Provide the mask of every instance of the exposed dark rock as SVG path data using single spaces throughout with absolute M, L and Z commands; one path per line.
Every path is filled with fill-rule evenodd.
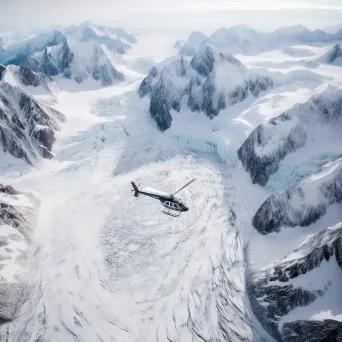
M 340 46 L 340 45 L 337 44 L 332 47 L 323 55 L 318 58 L 317 61 L 326 64 L 330 64 L 332 65 L 339 62 L 341 63 L 338 63 L 342 65 L 342 50 Z
M 6 67 L 0 64 L 0 79 L 1 81 L 4 71 L 5 73 Z
M 208 117 L 212 118 L 218 115 L 220 111 L 226 108 L 244 100 L 249 96 L 258 96 L 260 92 L 265 90 L 273 86 L 273 81 L 268 77 L 260 75 L 251 75 L 241 62 L 231 55 L 220 53 L 210 46 L 205 46 L 190 60 L 183 56 L 180 56 L 153 68 L 142 82 L 139 88 L 139 93 L 140 97 L 150 96 L 150 113 L 152 117 L 157 123 L 158 127 L 163 131 L 170 128 L 172 120 L 171 109 L 179 111 L 185 106 L 193 111 L 200 111 L 205 112 Z M 240 79 L 236 80 L 231 78 L 231 72 Z M 222 81 L 218 84 L 217 79 L 223 79 L 226 75 L 226 82 Z
M 295 282 L 291 281 L 298 278 L 305 278 L 308 273 L 319 267 L 322 269 L 321 262 L 336 263 L 342 269 L 342 222 L 334 227 L 328 228 L 319 233 L 314 235 L 283 259 L 274 263 L 270 266 L 255 273 L 250 277 L 248 284 L 248 292 L 250 296 L 252 308 L 257 317 L 269 333 L 279 341 L 293 342 L 298 341 L 329 341 L 330 337 L 342 339 L 341 322 L 330 320 L 322 322 L 318 322 L 310 319 L 285 323 L 282 327 L 279 324 L 281 319 L 296 308 L 308 306 L 320 297 L 324 297 L 327 291 L 329 291 L 329 286 L 322 286 L 319 277 L 317 285 L 312 286 L 316 290 L 309 290 L 297 285 L 299 281 Z M 326 279 L 326 283 L 337 281 L 334 279 Z M 317 336 L 317 330 L 319 326 L 322 332 Z
M 2 105 L 0 108 L 0 141 L 3 151 L 12 154 L 13 156 L 24 160 L 30 164 L 33 164 L 39 154 L 44 158 L 52 158 L 51 149 L 55 140 L 54 131 L 59 130 L 59 122 L 64 121 L 64 116 L 59 112 L 49 107 L 40 105 L 37 101 L 21 90 L 6 83 L 0 83 L 0 101 Z
M 311 128 L 320 125 L 335 125 L 340 123 L 342 119 L 342 90 L 330 90 L 328 89 L 323 92 L 311 98 L 307 103 L 295 105 L 293 108 L 275 118 L 271 119 L 268 123 L 258 126 L 249 136 L 242 145 L 237 152 L 238 156 L 246 170 L 250 173 L 251 177 L 253 183 L 257 183 L 263 186 L 267 183 L 269 176 L 277 171 L 280 163 L 288 154 L 301 148 L 306 144 Z
M 287 342 L 338 342 L 342 341 L 342 322 L 331 320 L 327 320 L 320 321 L 303 321 L 301 320 L 289 323 L 285 323 L 282 330 L 282 341 Z
M 84 65 L 84 61 L 80 60 L 79 59 L 84 57 L 72 50 L 76 49 L 77 50 L 80 45 L 89 43 L 75 43 L 70 45 L 70 42 L 66 41 L 54 47 L 54 49 L 46 48 L 43 53 L 33 55 L 25 60 L 22 65 L 37 72 L 41 72 L 49 76 L 55 76 L 59 74 L 68 79 L 74 79 L 78 84 L 91 77 L 95 80 L 100 81 L 103 86 L 107 86 L 124 79 L 123 74 L 118 71 L 106 55 L 102 47 L 99 45 L 91 43 L 87 46 L 89 54 L 89 64 Z
M 342 202 L 342 155 L 327 163 L 313 175 L 318 177 L 316 181 L 312 179 L 312 175 L 306 178 L 298 184 L 288 189 L 282 193 L 277 193 L 273 194 L 263 203 L 254 216 L 252 220 L 253 226 L 262 234 L 267 234 L 273 232 L 279 232 L 281 227 L 308 226 L 316 221 L 325 214 L 329 206 L 333 204 Z M 314 202 L 311 198 L 313 190 L 317 198 Z M 329 170 L 334 170 L 334 172 L 329 172 Z

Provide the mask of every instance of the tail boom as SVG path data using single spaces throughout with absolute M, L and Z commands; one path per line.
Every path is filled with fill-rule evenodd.
M 134 190 L 131 191 L 134 191 L 134 197 L 138 197 L 140 193 L 139 189 L 138 188 L 134 182 L 131 182 L 132 185 Z

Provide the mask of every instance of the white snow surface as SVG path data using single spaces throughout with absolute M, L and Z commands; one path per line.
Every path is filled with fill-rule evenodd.
M 19 177 L 6 166 L 1 175 L 14 186 L 24 190 L 29 189 L 42 201 L 41 212 L 35 238 L 36 248 L 31 251 L 32 272 L 28 288 L 28 298 L 13 322 L 1 327 L 1 336 L 7 336 L 9 341 L 32 341 L 41 338 L 51 341 L 74 341 L 76 336 L 79 341 L 108 341 L 197 341 L 215 339 L 223 341 L 238 335 L 250 341 L 261 341 L 265 334 L 251 312 L 244 290 L 244 252 L 242 240 L 232 221 L 232 204 L 236 195 L 235 187 L 231 183 L 231 176 L 216 157 L 189 152 L 177 141 L 162 134 L 155 128 L 146 114 L 147 103 L 140 100 L 136 92 L 141 79 L 139 75 L 119 85 L 98 90 L 58 93 L 58 102 L 54 107 L 67 115 L 67 121 L 57 136 L 58 140 L 54 148 L 55 159 L 42 161 L 37 170 L 29 169 Z M 180 216 L 178 220 L 162 215 L 160 203 L 152 199 L 132 197 L 130 181 L 158 187 L 169 193 L 195 176 L 197 185 L 184 189 L 180 195 L 191 208 L 191 214 Z
M 289 253 L 313 232 L 328 226 L 325 221 L 339 219 L 340 208 L 332 207 L 316 226 L 278 236 L 261 236 L 251 227 L 251 219 L 258 208 L 274 189 L 287 187 L 290 181 L 305 174 L 312 166 L 308 163 L 321 155 L 323 149 L 297 152 L 296 161 L 286 158 L 280 165 L 280 175 L 295 174 L 288 180 L 285 176 L 273 180 L 273 187 L 263 188 L 253 184 L 237 159 L 236 151 L 254 128 L 290 108 L 297 102 L 304 103 L 313 95 L 318 86 L 330 84 L 341 87 L 342 78 L 334 66 L 319 65 L 313 71 L 298 61 L 303 58 L 286 55 L 278 50 L 256 56 L 236 56 L 248 67 L 255 67 L 282 76 L 283 84 L 269 92 L 230 107 L 211 120 L 200 114 L 184 110 L 173 114 L 173 126 L 164 134 L 159 132 L 147 114 L 148 100 L 138 98 L 137 89 L 143 77 L 142 73 L 130 71 L 131 63 L 120 66 L 131 72 L 122 84 L 99 89 L 89 89 L 83 84 L 58 94 L 55 107 L 66 115 L 67 121 L 56 135 L 53 160 L 45 160 L 35 169 L 25 167 L 9 156 L 0 159 L 0 183 L 6 182 L 23 191 L 32 191 L 42 202 L 35 236 L 35 247 L 29 252 L 32 272 L 28 284 L 27 299 L 14 321 L 0 327 L 0 339 L 5 337 L 10 341 L 112 341 L 174 341 L 189 342 L 207 340 L 234 341 L 242 336 L 247 341 L 272 341 L 259 324 L 251 311 L 245 291 L 245 246 L 249 244 L 249 259 L 260 268 Z M 170 193 L 194 177 L 198 180 L 178 194 L 191 209 L 176 219 L 162 215 L 160 202 L 141 196 L 137 198 L 132 196 L 130 180 Z M 129 61 L 153 57 L 145 55 L 140 57 L 137 49 Z M 322 314 L 335 315 L 334 307 L 328 307 Z M 326 153 L 336 154 L 335 146 L 325 149 Z M 283 65 L 284 57 L 291 62 L 290 66 Z M 305 50 L 316 52 L 313 47 L 303 46 Z M 154 58 L 161 60 L 166 56 L 161 54 Z

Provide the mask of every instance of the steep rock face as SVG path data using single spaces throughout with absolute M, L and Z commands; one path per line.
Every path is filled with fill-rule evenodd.
M 327 341 L 334 336 L 333 342 L 342 338 L 342 323 L 333 319 L 324 320 L 315 318 L 322 310 L 319 305 L 315 306 L 315 302 L 320 300 L 327 303 L 331 310 L 336 306 L 337 312 L 341 310 L 340 302 L 342 297 L 340 283 L 342 276 L 342 223 L 326 229 L 319 233 L 312 236 L 304 243 L 284 258 L 250 276 L 248 290 L 254 312 L 267 331 L 279 341 L 293 342 L 298 341 Z M 306 309 L 301 310 L 302 306 Z
M 0 185 L 0 228 L 1 232 L 0 243 L 0 323 L 12 320 L 23 301 L 23 297 L 25 286 L 27 279 L 28 253 L 31 243 L 31 237 L 36 221 L 37 212 L 39 205 L 39 201 L 33 196 L 29 194 L 23 194 L 9 186 Z
M 238 25 L 228 28 L 220 28 L 207 38 L 204 34 L 198 32 L 194 32 L 185 43 L 181 49 L 181 53 L 192 57 L 202 45 L 209 43 L 218 48 L 223 49 L 228 49 L 231 53 L 248 54 L 256 54 L 264 51 L 287 47 L 290 45 L 307 45 L 321 43 L 335 42 L 342 40 L 342 30 L 335 33 L 328 33 L 321 30 L 311 31 L 301 25 L 279 28 L 272 32 L 259 32 L 247 26 Z
M 249 136 L 237 152 L 238 156 L 246 170 L 250 173 L 253 183 L 257 183 L 264 186 L 267 183 L 269 176 L 277 171 L 280 163 L 288 154 L 301 148 L 310 140 L 324 139 L 325 137 L 313 133 L 316 127 L 325 127 L 334 130 L 338 129 L 342 123 L 342 90 L 331 87 L 312 97 L 307 103 L 299 104 L 263 125 L 258 126 Z
M 50 92 L 60 91 L 60 87 L 53 81 L 53 79 L 40 72 L 33 72 L 30 68 L 23 66 L 9 65 L 4 68 L 2 72 L 0 70 L 0 80 L 7 83 L 11 84 L 13 86 L 21 88 L 25 88 L 25 91 L 29 89 L 25 87 L 35 87 L 33 88 L 41 87 Z
M 47 47 L 56 45 L 64 42 L 67 38 L 60 32 L 55 30 L 50 32 L 38 35 L 21 43 L 17 44 L 11 46 L 0 54 L 0 62 L 6 65 L 11 64 L 19 65 L 23 60 L 35 52 L 44 50 Z
M 329 206 L 333 204 L 342 202 L 342 155 L 327 163 L 318 171 L 284 192 L 272 194 L 261 206 L 253 218 L 253 226 L 262 234 L 266 234 L 279 231 L 281 227 L 309 226 L 325 214 Z
M 51 150 L 55 139 L 54 132 L 59 129 L 59 122 L 64 121 L 64 116 L 59 112 L 49 107 L 41 105 L 31 97 L 20 89 L 2 81 L 0 84 L 0 143 L 4 152 L 8 152 L 15 157 L 25 160 L 28 164 L 33 164 L 39 155 L 44 158 L 52 158 Z
M 55 76 L 61 74 L 64 78 L 72 79 L 79 83 L 91 78 L 97 81 L 100 81 L 103 86 L 107 86 L 124 79 L 124 75 L 116 69 L 111 61 L 110 52 L 100 45 L 92 43 L 86 43 L 71 41 L 67 41 L 61 44 L 47 48 L 42 52 L 36 53 L 22 63 L 23 66 L 29 67 L 33 70 L 42 72 L 49 76 Z
M 193 111 L 204 112 L 210 118 L 217 116 L 221 110 L 245 99 L 249 96 L 258 96 L 261 91 L 264 91 L 273 86 L 273 82 L 269 77 L 249 72 L 245 66 L 231 55 L 218 52 L 217 50 L 210 46 L 206 46 L 191 59 L 182 56 L 178 56 L 162 63 L 152 68 L 150 72 L 140 85 L 139 90 L 140 97 L 150 95 L 150 113 L 157 123 L 158 127 L 163 131 L 171 127 L 172 117 L 170 111 L 172 109 L 179 112 L 182 108 L 187 107 Z

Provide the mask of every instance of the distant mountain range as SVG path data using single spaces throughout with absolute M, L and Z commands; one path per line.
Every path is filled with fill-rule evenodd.
M 208 36 L 200 32 L 193 32 L 185 43 L 180 48 L 180 53 L 189 56 L 194 55 L 199 48 L 204 45 L 209 43 L 218 48 L 223 49 L 227 49 L 230 53 L 241 54 L 257 54 L 263 51 L 272 50 L 285 47 L 291 45 L 307 44 L 308 45 L 328 43 L 337 42 L 342 40 L 342 28 L 333 33 L 320 30 L 311 31 L 303 26 L 299 25 L 288 27 L 283 27 L 267 33 L 259 32 L 249 27 L 239 25 L 228 28 L 220 28 L 212 34 Z

